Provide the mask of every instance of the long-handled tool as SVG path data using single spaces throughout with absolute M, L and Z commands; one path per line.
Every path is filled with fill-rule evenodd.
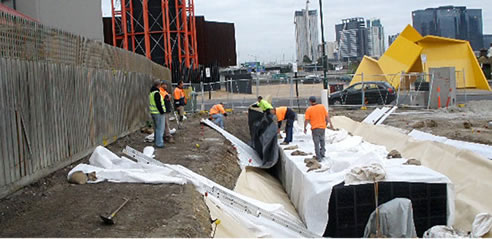
M 108 225 L 112 225 L 114 224 L 114 220 L 113 219 L 120 210 L 126 205 L 129 200 L 125 198 L 125 200 L 111 215 L 107 217 L 100 215 L 100 217 L 103 221 L 104 223 Z

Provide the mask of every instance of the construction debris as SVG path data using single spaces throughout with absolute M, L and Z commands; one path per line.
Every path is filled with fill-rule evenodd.
M 85 184 L 90 181 L 97 181 L 96 172 L 87 173 L 87 174 L 82 171 L 77 171 L 70 175 L 68 179 L 69 183 L 76 184 Z
M 307 153 L 300 150 L 296 150 L 290 154 L 293 156 L 305 156 L 312 155 L 312 153 Z
M 403 164 L 408 165 L 412 165 L 421 166 L 421 161 L 417 159 L 415 159 L 411 158 L 413 159 L 409 159 Z
M 401 153 L 396 150 L 392 150 L 388 153 L 387 158 L 387 159 L 398 158 L 402 158 L 402 157 Z
M 282 149 L 284 150 L 288 150 L 286 151 L 290 150 L 294 150 L 298 149 L 298 145 L 292 145 L 294 146 L 289 146 Z
M 469 129 L 473 126 L 472 125 L 469 121 L 465 121 L 463 124 L 463 125 L 465 129 Z
M 313 157 L 314 158 L 307 158 L 303 161 L 306 163 L 306 167 L 308 168 L 307 172 L 313 171 L 314 170 L 321 169 L 322 165 L 319 163 L 317 159 Z
M 422 121 L 423 120 L 413 122 L 413 123 L 408 124 L 413 128 L 422 128 L 426 127 L 433 128 L 438 126 L 437 122 L 433 120 L 429 119 L 426 120 Z

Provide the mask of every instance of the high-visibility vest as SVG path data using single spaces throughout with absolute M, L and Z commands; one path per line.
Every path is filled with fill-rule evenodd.
M 211 115 L 220 114 L 218 113 L 224 114 L 225 112 L 224 108 L 221 104 L 217 104 L 213 106 L 210 110 L 209 114 Z
M 285 119 L 287 111 L 287 107 L 278 107 L 276 108 L 276 112 L 277 120 L 279 121 L 283 121 Z
M 163 98 L 164 98 L 169 94 L 165 89 L 161 87 L 162 88 L 159 88 L 160 93 Z
M 161 102 L 161 105 L 165 113 L 165 111 L 166 111 L 164 103 L 164 99 L 160 94 L 160 92 L 156 90 L 156 91 L 151 92 L 149 95 L 149 105 L 150 113 L 153 114 L 160 114 L 159 110 L 158 109 L 154 98 L 156 93 L 159 94 Z
M 179 88 L 175 88 L 174 93 L 174 99 L 176 100 L 180 100 L 181 98 L 185 98 L 185 95 L 184 90 Z
M 272 105 L 268 102 L 266 100 L 262 99 L 258 104 L 258 105 L 262 111 L 267 111 L 265 110 L 273 109 Z

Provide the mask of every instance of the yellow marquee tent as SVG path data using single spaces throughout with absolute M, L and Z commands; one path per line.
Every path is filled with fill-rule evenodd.
M 393 85 L 395 88 L 399 88 L 401 72 L 410 73 L 428 72 L 430 68 L 445 67 L 455 67 L 457 72 L 456 79 L 458 88 L 474 88 L 492 91 L 468 41 L 432 36 L 431 35 L 423 37 L 409 24 L 378 61 L 365 55 L 357 70 L 356 74 L 351 81 L 351 85 L 355 83 L 360 82 L 363 74 L 364 81 L 386 81 Z M 422 63 L 422 55 L 426 60 L 426 64 Z

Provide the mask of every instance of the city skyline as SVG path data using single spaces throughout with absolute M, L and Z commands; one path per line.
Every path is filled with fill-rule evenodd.
M 197 0 L 195 3 L 196 15 L 204 15 L 208 21 L 221 21 L 235 23 L 238 58 L 238 62 L 252 61 L 256 60 L 264 62 L 276 61 L 280 62 L 284 59 L 289 62 L 295 61 L 296 57 L 295 27 L 293 19 L 294 11 L 305 8 L 306 1 L 302 0 L 273 0 L 269 1 L 253 0 L 225 0 L 221 1 L 207 0 Z M 483 20 L 483 34 L 492 34 L 492 24 L 487 24 L 488 22 L 492 23 L 492 5 L 487 4 L 480 0 L 469 0 L 465 2 L 457 0 L 435 0 L 431 2 L 422 0 L 410 2 L 401 0 L 392 1 L 384 0 L 374 0 L 366 6 L 356 8 L 352 6 L 361 6 L 360 1 L 354 0 L 331 0 L 330 2 L 324 1 L 323 7 L 326 42 L 335 41 L 335 25 L 345 18 L 360 17 L 367 19 L 379 18 L 384 28 L 386 41 L 388 36 L 401 32 L 407 24 L 412 24 L 412 11 L 420 9 L 449 5 L 458 6 L 465 6 L 469 8 L 482 8 Z M 109 15 L 110 0 L 102 0 L 104 15 Z M 310 9 L 319 9 L 318 1 L 311 1 Z

